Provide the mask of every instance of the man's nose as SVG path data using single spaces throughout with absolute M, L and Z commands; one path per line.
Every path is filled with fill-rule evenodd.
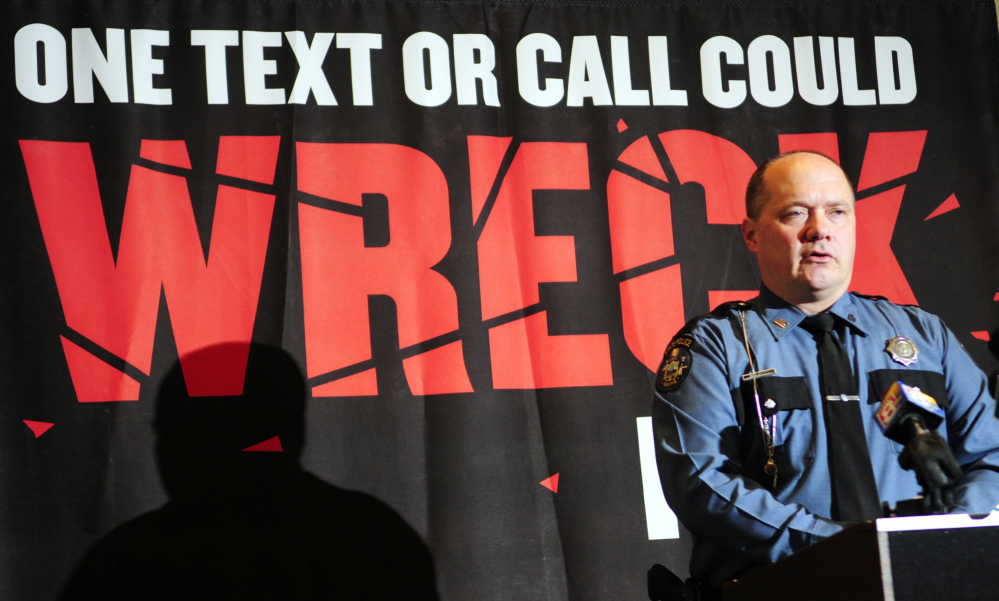
M 806 240 L 811 241 L 818 240 L 829 237 L 830 233 L 830 224 L 828 219 L 822 214 L 814 211 L 809 217 L 803 233 Z

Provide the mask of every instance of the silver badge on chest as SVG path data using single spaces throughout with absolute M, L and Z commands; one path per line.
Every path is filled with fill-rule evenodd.
M 918 349 L 913 341 L 901 336 L 896 336 L 887 341 L 885 350 L 890 356 L 892 360 L 904 366 L 908 366 L 917 362 L 919 353 Z

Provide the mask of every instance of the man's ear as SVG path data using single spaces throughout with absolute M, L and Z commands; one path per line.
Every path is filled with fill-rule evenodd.
M 741 227 L 744 243 L 749 251 L 755 253 L 757 252 L 757 244 L 755 238 L 756 229 L 755 224 L 756 223 L 749 218 L 745 217 Z

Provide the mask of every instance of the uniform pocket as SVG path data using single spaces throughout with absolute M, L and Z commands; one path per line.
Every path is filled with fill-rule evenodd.
M 908 369 L 882 369 L 869 372 L 868 377 L 869 388 L 867 396 L 869 404 L 880 403 L 884 394 L 894 381 L 900 381 L 910 386 L 916 387 L 926 394 L 934 398 L 943 410 L 949 409 L 949 400 L 947 396 L 946 381 L 943 374 L 931 371 Z
M 776 435 L 774 441 L 774 459 L 778 467 L 778 485 L 798 478 L 813 456 L 812 406 L 808 385 L 803 377 L 788 377 L 764 376 L 756 380 L 761 413 L 765 419 L 777 415 Z M 759 422 L 752 381 L 742 381 L 737 391 L 733 391 L 742 432 L 742 474 L 768 487 L 772 486 L 772 477 L 767 476 L 763 470 L 767 457 Z

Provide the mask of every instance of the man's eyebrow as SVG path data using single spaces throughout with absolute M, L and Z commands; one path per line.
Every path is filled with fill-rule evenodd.
M 786 201 L 776 207 L 779 213 L 787 210 L 791 208 L 799 207 L 808 209 L 811 206 L 806 201 L 793 199 Z
M 855 203 L 840 199 L 832 200 L 824 203 L 824 206 L 829 207 L 848 207 Z
M 801 207 L 809 209 L 825 207 L 844 206 L 849 206 L 855 203 L 842 199 L 835 199 L 814 201 L 805 199 L 788 199 L 777 207 L 782 210 L 793 207 Z

